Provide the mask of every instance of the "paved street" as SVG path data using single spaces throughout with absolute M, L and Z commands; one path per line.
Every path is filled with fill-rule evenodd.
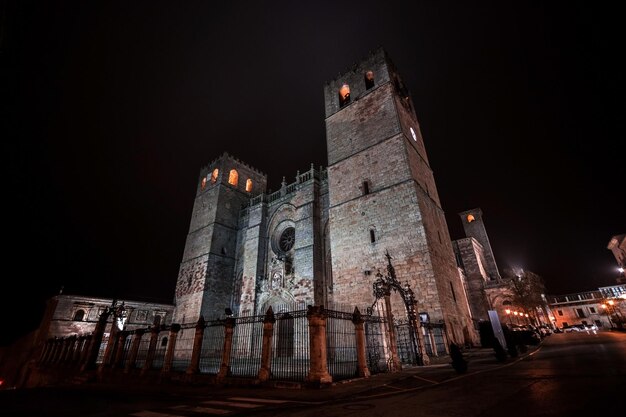
M 410 369 L 398 374 L 383 374 L 364 380 L 341 384 L 322 390 L 273 389 L 245 387 L 222 388 L 161 386 L 145 387 L 106 387 L 95 384 L 73 387 L 0 392 L 0 402 L 3 416 L 125 416 L 150 417 L 216 415 L 295 416 L 307 417 L 330 416 L 508 416 L 567 416 L 608 412 L 621 414 L 623 410 L 623 396 L 626 391 L 626 334 L 609 332 L 554 334 L 545 340 L 541 347 L 523 359 L 500 365 L 487 350 L 482 356 L 470 357 L 469 373 L 458 377 L 448 364 Z

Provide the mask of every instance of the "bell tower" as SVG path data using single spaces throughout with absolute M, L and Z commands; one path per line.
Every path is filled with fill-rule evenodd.
M 372 283 L 377 269 L 383 269 L 387 249 L 392 256 L 398 279 L 409 283 L 414 290 L 420 311 L 427 312 L 432 320 L 444 320 L 452 331 L 454 339 L 462 343 L 464 330 L 471 325 L 467 301 L 455 260 L 447 226 L 411 97 L 403 81 L 382 47 L 336 79 L 327 83 L 324 88 L 327 138 L 329 195 L 329 221 L 335 301 L 365 306 L 372 304 Z M 403 314 L 401 303 L 396 303 L 397 314 Z
M 173 321 L 177 323 L 189 323 L 197 321 L 200 315 L 207 319 L 215 318 L 224 314 L 225 309 L 231 307 L 234 287 L 240 209 L 248 204 L 252 197 L 265 191 L 266 175 L 225 153 L 201 170 L 197 185 L 197 191 L 184 251 L 176 286 L 175 299 L 175 308 Z

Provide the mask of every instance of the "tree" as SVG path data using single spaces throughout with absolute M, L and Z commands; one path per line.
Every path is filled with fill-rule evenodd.
M 542 278 L 538 275 L 530 271 L 526 271 L 521 269 L 505 269 L 503 274 L 508 283 L 508 288 L 511 293 L 512 303 L 524 310 L 530 312 L 536 316 L 535 312 L 537 308 L 543 308 L 545 302 L 543 296 L 545 292 L 545 285 Z

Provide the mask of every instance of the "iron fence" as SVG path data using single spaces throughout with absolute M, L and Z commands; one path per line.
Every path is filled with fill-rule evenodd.
M 201 353 L 200 356 L 200 373 L 218 374 L 222 357 L 222 353 L 224 341 L 224 321 L 211 321 L 206 324 L 203 336 Z
M 195 337 L 195 324 L 182 326 L 177 336 L 176 344 L 172 366 L 172 370 L 177 371 L 185 371 L 188 367 L 190 363 L 193 350 L 193 346 Z
M 168 340 L 169 334 L 169 330 L 165 329 L 161 329 L 157 338 L 157 342 L 155 350 L 154 356 L 151 367 L 153 369 L 161 369 L 163 366 L 165 356 L 169 339 Z
M 151 332 L 147 332 L 142 335 L 139 344 L 139 346 L 135 363 L 134 367 L 140 369 L 144 366 L 148 354 L 151 336 Z
M 300 309 L 288 311 L 286 307 L 279 307 L 279 313 L 275 314 L 276 321 L 274 325 L 272 341 L 272 357 L 270 379 L 303 381 L 309 373 L 309 330 L 306 309 Z M 298 305 L 298 307 L 304 307 L 304 305 Z
M 125 367 L 127 361 L 130 353 L 130 350 L 132 342 L 132 334 L 130 335 L 124 339 L 124 343 L 121 349 L 123 349 L 121 357 L 119 366 L 121 367 Z
M 358 374 L 358 366 L 356 344 L 355 326 L 352 320 L 354 314 L 333 310 L 325 310 L 327 319 L 326 324 L 326 342 L 328 370 L 334 380 L 339 380 L 353 377 Z
M 264 316 L 248 316 L 235 318 L 235 325 L 233 333 L 233 338 L 230 361 L 230 374 L 233 376 L 246 377 L 255 377 L 258 373 L 261 362 L 261 356 L 263 332 L 263 322 Z
M 386 372 L 389 370 L 387 359 L 387 350 L 388 352 L 386 334 L 384 327 L 385 325 L 383 318 L 376 316 L 365 316 L 364 326 L 366 339 L 366 357 L 369 370 L 372 374 Z

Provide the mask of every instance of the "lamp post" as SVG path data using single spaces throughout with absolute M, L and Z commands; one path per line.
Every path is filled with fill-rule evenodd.
M 615 303 L 611 300 L 609 300 L 607 306 L 607 303 L 605 303 L 601 304 L 602 309 L 606 311 L 604 312 L 608 315 L 607 316 L 609 322 L 610 328 L 612 331 L 614 328 L 613 322 L 611 318 L 611 311 L 610 306 L 611 306 Z

